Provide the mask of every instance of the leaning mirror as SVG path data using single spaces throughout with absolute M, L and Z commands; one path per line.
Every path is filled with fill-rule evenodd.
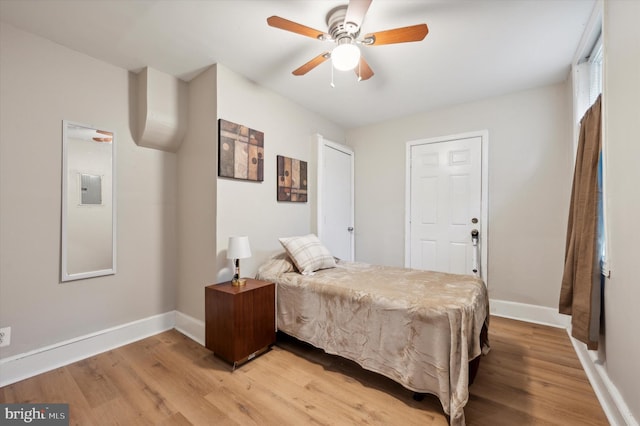
M 113 131 L 64 120 L 63 125 L 62 209 L 61 258 L 61 281 L 68 281 L 113 274 L 116 270 L 115 241 L 115 163 L 114 152 L 115 136 Z

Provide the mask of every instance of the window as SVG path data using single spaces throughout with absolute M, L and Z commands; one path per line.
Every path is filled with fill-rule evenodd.
M 601 33 L 587 59 L 589 75 L 588 105 L 591 105 L 602 92 L 603 80 L 603 51 L 602 36 Z M 598 215 L 597 230 L 598 246 L 600 253 L 600 264 L 602 275 L 609 276 L 606 254 L 606 229 L 604 217 L 604 198 L 603 193 L 604 171 L 603 150 L 601 150 L 598 165 Z
M 602 92 L 602 88 L 603 82 L 602 78 L 603 62 L 603 51 L 602 36 L 601 33 L 589 55 L 587 61 L 589 65 L 589 105 L 593 104 L 597 98 Z
M 574 79 L 575 91 L 575 112 L 574 116 L 575 122 L 579 130 L 579 124 L 581 119 L 588 108 L 594 103 L 598 96 L 602 91 L 602 79 L 603 59 L 602 38 L 601 34 L 595 41 L 593 45 L 575 66 L 575 75 Z M 577 136 L 575 142 L 577 144 Z

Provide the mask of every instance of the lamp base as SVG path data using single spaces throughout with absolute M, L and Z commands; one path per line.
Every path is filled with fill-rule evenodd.
M 246 285 L 246 279 L 238 279 L 234 278 L 232 281 L 232 285 L 235 286 L 242 286 Z

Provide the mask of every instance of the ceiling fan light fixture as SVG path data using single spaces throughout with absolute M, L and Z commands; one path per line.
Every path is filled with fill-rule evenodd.
M 327 32 L 320 31 L 275 15 L 267 18 L 267 25 L 322 41 L 332 41 L 336 43 L 332 52 L 327 50 L 291 72 L 296 76 L 302 76 L 331 58 L 332 62 L 331 73 L 333 79 L 334 69 L 345 71 L 354 70 L 359 80 L 369 80 L 374 74 L 371 68 L 360 52 L 360 45 L 367 46 L 374 46 L 422 41 L 430 31 L 425 23 L 370 33 L 361 38 L 361 28 L 372 0 L 348 0 L 347 4 L 343 4 L 331 9 L 326 16 Z
M 353 70 L 358 64 L 360 60 L 360 49 L 355 44 L 349 43 L 343 43 L 345 44 L 340 44 L 334 48 L 331 55 L 332 63 L 335 69 L 342 71 L 346 71 Z

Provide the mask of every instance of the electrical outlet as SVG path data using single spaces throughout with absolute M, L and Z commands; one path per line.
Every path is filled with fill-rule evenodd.
M 4 328 L 0 328 L 0 347 L 9 346 L 10 344 L 11 331 L 11 327 L 2 327 Z

